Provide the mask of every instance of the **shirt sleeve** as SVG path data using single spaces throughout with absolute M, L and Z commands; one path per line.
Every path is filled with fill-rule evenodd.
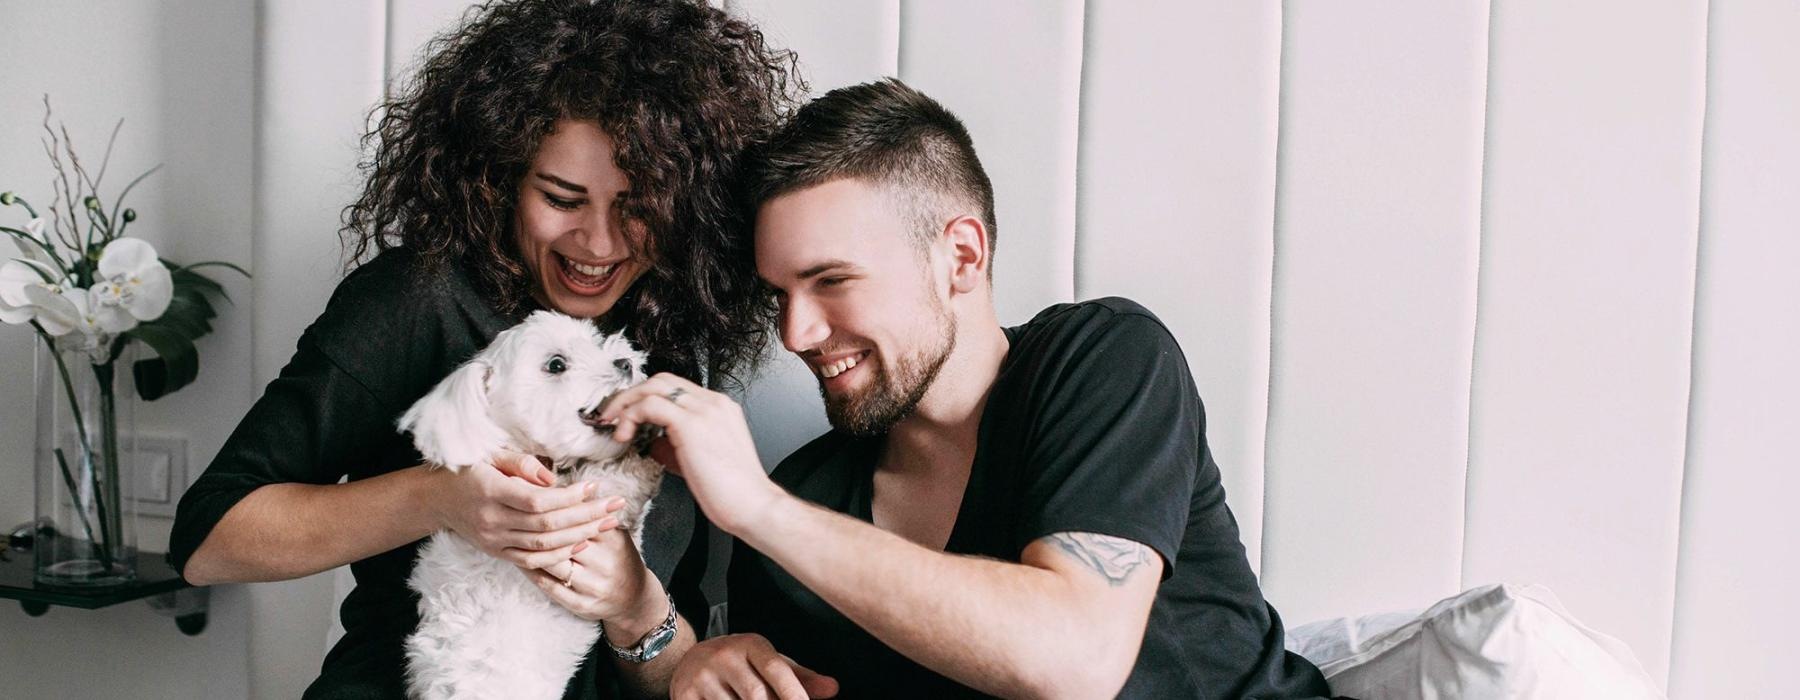
M 1024 446 L 1026 464 L 1022 473 L 1020 549 L 1036 539 L 1060 532 L 1089 532 L 1132 540 L 1153 548 L 1164 560 L 1163 578 L 1171 576 L 1186 526 L 1204 444 L 1203 414 L 1195 386 L 1179 346 L 1158 320 L 1144 313 L 1101 310 L 1049 350 L 1058 360 L 1042 363 L 1030 389 L 1036 407 Z
M 332 484 L 347 473 L 346 465 L 353 455 L 368 454 L 376 441 L 394 434 L 392 410 L 318 348 L 313 330 L 309 329 L 291 360 L 248 411 L 210 465 L 181 498 L 170 537 L 168 562 L 180 572 L 228 510 L 257 488 L 274 483 Z

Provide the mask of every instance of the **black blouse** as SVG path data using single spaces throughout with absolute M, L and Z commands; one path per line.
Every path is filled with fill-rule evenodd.
M 460 271 L 427 268 L 403 247 L 382 252 L 341 281 L 322 315 L 301 335 L 295 355 L 241 421 L 212 463 L 181 499 L 169 546 L 169 561 L 179 572 L 228 510 L 260 485 L 288 482 L 326 484 L 369 478 L 422 463 L 409 438 L 395 428 L 399 415 L 439 381 L 533 309 L 502 314 Z M 346 635 L 327 654 L 320 676 L 307 691 L 305 698 L 401 697 L 404 693 L 404 639 L 418 624 L 417 597 L 406 586 L 421 541 L 350 564 L 357 584 L 339 610 Z M 683 481 L 668 476 L 646 523 L 643 554 L 653 572 L 675 596 L 679 610 L 691 621 L 706 621 L 707 604 L 699 586 L 706 560 L 706 528 Z M 607 698 L 619 695 L 610 652 L 591 652 L 567 691 L 565 698 Z M 345 522 L 345 537 L 354 537 L 355 522 Z

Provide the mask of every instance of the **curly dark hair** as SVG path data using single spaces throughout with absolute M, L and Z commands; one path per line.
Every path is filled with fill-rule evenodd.
M 372 126 L 363 138 L 365 189 L 344 212 L 342 232 L 351 266 L 382 250 L 403 245 L 436 270 L 458 265 L 509 314 L 528 302 L 533 285 L 512 229 L 519 188 L 540 145 L 559 119 L 594 120 L 616 142 L 616 165 L 631 181 L 630 191 L 619 204 L 625 216 L 643 223 L 644 239 L 629 242 L 648 268 L 607 315 L 607 325 L 624 325 L 637 343 L 683 374 L 705 371 L 714 386 L 736 383 L 760 359 L 775 309 L 755 274 L 750 245 L 750 218 L 733 194 L 744 151 L 766 138 L 806 89 L 791 51 L 771 49 L 755 26 L 699 2 L 676 0 L 522 0 L 486 3 L 468 11 L 460 27 L 432 40 L 415 78 L 371 113 Z

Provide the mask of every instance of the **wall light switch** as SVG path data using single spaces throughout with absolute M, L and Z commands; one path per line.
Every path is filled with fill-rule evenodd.
M 173 435 L 138 433 L 135 450 L 136 481 L 133 496 L 141 515 L 173 518 L 180 495 L 188 484 L 188 456 L 185 438 Z

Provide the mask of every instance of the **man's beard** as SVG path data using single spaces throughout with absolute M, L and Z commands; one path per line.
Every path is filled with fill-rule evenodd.
M 821 388 L 829 423 L 836 429 L 858 436 L 874 436 L 886 434 L 897 423 L 911 414 L 936 380 L 943 365 L 955 348 L 956 320 L 937 304 L 941 336 L 935 348 L 925 348 L 916 353 L 898 358 L 893 376 L 878 362 L 868 368 L 874 372 L 869 387 L 861 392 L 834 396 Z

